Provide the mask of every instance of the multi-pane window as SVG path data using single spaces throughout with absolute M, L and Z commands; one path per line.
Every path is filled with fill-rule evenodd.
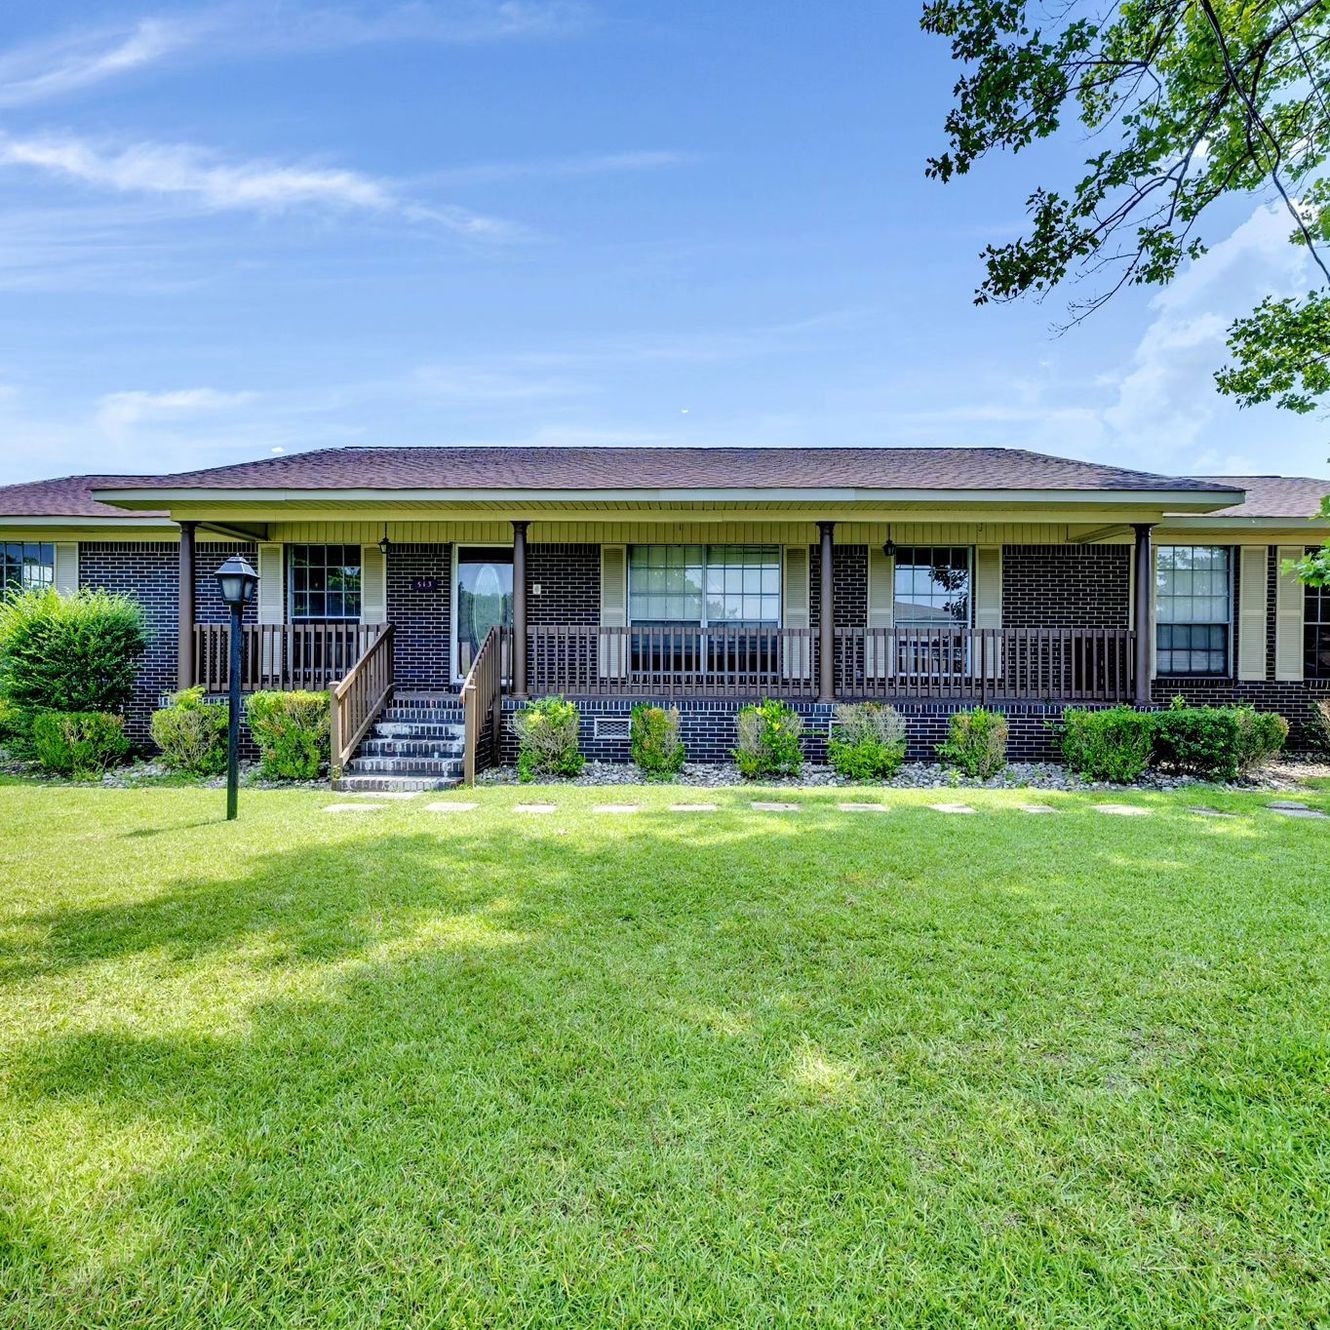
M 339 620 L 358 619 L 361 611 L 361 550 L 359 545 L 293 545 L 288 547 L 290 600 L 290 612 L 292 620 Z
M 901 628 L 954 628 L 969 626 L 971 606 L 970 550 L 966 547 L 907 547 L 898 547 L 895 557 L 894 584 L 894 623 Z
M 45 587 L 54 585 L 54 545 L 47 543 L 19 542 L 0 542 L 0 595 L 33 587 Z
M 629 549 L 629 616 L 633 625 L 704 625 L 779 626 L 781 615 L 781 560 L 778 546 L 636 545 Z
M 1330 587 L 1319 587 L 1307 586 L 1306 591 L 1304 621 L 1304 677 L 1309 678 L 1330 679 Z
M 1183 546 L 1160 546 L 1156 559 L 1156 622 L 1157 672 L 1161 675 L 1226 675 L 1228 671 L 1232 583 L 1229 547 Z

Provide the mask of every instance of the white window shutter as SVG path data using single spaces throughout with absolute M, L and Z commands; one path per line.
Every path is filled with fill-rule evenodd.
M 880 547 L 869 544 L 867 574 L 867 615 L 864 668 L 867 678 L 885 678 L 894 673 L 893 665 L 896 657 L 894 634 L 888 630 L 894 629 L 894 558 L 888 557 Z
M 810 626 L 809 549 L 807 545 L 786 546 L 783 553 L 782 608 L 782 627 L 807 630 Z M 786 678 L 808 678 L 811 668 L 811 637 L 788 641 L 783 657 L 783 673 Z
M 1305 589 L 1295 574 L 1284 571 L 1284 561 L 1300 559 L 1305 551 L 1302 546 L 1278 547 L 1277 553 L 1279 569 L 1276 593 L 1276 607 L 1275 678 L 1280 681 L 1299 681 L 1303 679 L 1304 625 Z
M 1237 678 L 1244 681 L 1262 681 L 1266 678 L 1267 658 L 1267 620 L 1268 608 L 1267 565 L 1267 546 L 1240 546 L 1239 555 L 1239 609 L 1237 659 Z
M 627 626 L 627 558 L 625 545 L 602 545 L 601 551 L 600 625 L 605 628 L 622 629 Z M 621 632 L 599 634 L 598 670 L 601 678 L 618 678 L 624 674 L 626 663 L 626 635 Z
M 1001 546 L 978 546 L 975 551 L 973 586 L 974 610 L 974 625 L 976 629 L 1000 629 L 1003 625 L 1003 551 Z M 973 652 L 973 671 L 978 674 L 982 669 L 989 679 L 1001 677 L 1003 671 L 1001 640 L 990 640 L 986 646 L 976 645 Z
M 361 608 L 360 621 L 362 625 L 379 625 L 387 622 L 386 556 L 377 545 L 363 545 L 361 565 Z
M 281 624 L 285 622 L 286 592 L 284 573 L 283 545 L 275 543 L 266 543 L 258 545 L 258 570 L 259 579 L 257 613 L 259 622 L 265 624 Z
M 77 542 L 62 542 L 54 544 L 54 587 L 61 595 L 68 596 L 74 595 L 79 590 L 79 547 Z

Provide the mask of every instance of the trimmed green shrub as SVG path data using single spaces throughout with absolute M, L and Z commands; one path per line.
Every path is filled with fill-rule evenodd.
M 246 702 L 246 714 L 250 730 L 262 757 L 261 770 L 266 778 L 284 780 L 314 780 L 329 760 L 330 742 L 331 700 L 328 692 L 291 691 L 262 691 L 251 694 Z
M 121 712 L 130 700 L 138 662 L 146 647 L 147 637 L 142 609 L 134 599 L 101 591 L 81 591 L 67 598 L 50 588 L 35 588 L 0 599 L 0 691 L 16 707 L 64 712 Z
M 111 767 L 123 761 L 130 749 L 122 717 L 103 712 L 66 712 L 40 711 L 32 716 L 31 739 L 36 759 L 50 772 L 80 779 L 96 779 Z
M 31 726 L 23 710 L 7 698 L 0 697 L 0 748 L 12 748 L 26 737 Z
M 1154 715 L 1125 706 L 1102 710 L 1066 709 L 1062 718 L 1061 749 L 1068 768 L 1090 780 L 1129 783 L 1136 781 L 1151 763 L 1154 739 Z
M 948 739 L 936 749 L 942 759 L 966 775 L 987 780 L 1001 771 L 1006 764 L 1006 747 L 1008 735 L 1008 721 L 1003 713 L 980 707 L 955 713 L 951 717 Z
M 206 776 L 220 774 L 226 767 L 229 705 L 208 703 L 204 699 L 204 687 L 198 686 L 174 694 L 167 707 L 154 711 L 151 720 L 151 733 L 167 765 L 179 771 Z
M 679 735 L 680 715 L 677 707 L 666 708 L 650 704 L 636 704 L 632 710 L 630 732 L 631 756 L 636 765 L 651 779 L 667 779 L 681 771 L 686 759 L 685 747 Z
M 1259 712 L 1249 705 L 1235 708 L 1235 718 L 1237 726 L 1237 744 L 1236 761 L 1239 774 L 1245 774 L 1259 767 L 1282 750 L 1289 734 L 1289 723 L 1283 716 L 1272 712 Z
M 1309 727 L 1308 728 L 1314 742 L 1323 751 L 1330 752 L 1330 699 L 1321 699 L 1312 704 Z
M 839 704 L 835 709 L 828 749 L 829 762 L 838 774 L 847 779 L 864 781 L 891 778 L 900 768 L 907 752 L 906 722 L 893 707 L 875 703 Z
M 580 713 L 576 705 L 559 695 L 531 701 L 515 714 L 511 723 L 519 742 L 517 765 L 520 781 L 529 782 L 539 775 L 566 777 L 576 777 L 582 770 L 586 761 L 580 751 Z
M 1176 772 L 1223 780 L 1232 780 L 1238 775 L 1238 722 L 1235 708 L 1207 707 L 1192 707 L 1175 703 L 1168 709 L 1153 714 L 1154 757 L 1157 764 Z
M 800 741 L 803 725 L 801 717 L 786 703 L 772 699 L 765 699 L 760 703 L 750 703 L 741 708 L 737 717 L 738 746 L 733 754 L 740 773 L 747 779 L 777 775 L 798 775 L 802 769 L 803 755 Z

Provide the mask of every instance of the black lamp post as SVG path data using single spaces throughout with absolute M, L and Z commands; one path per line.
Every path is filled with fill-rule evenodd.
M 230 642 L 227 793 L 227 820 L 234 820 L 237 816 L 242 647 L 242 614 L 244 606 L 253 600 L 259 580 L 257 574 L 243 557 L 233 554 L 216 572 L 221 597 L 230 609 Z

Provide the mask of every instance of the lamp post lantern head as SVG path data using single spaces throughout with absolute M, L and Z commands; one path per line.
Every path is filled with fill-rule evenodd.
M 215 574 L 217 579 L 222 600 L 230 607 L 243 607 L 254 599 L 259 578 L 247 561 L 239 555 L 233 555 L 227 559 Z

